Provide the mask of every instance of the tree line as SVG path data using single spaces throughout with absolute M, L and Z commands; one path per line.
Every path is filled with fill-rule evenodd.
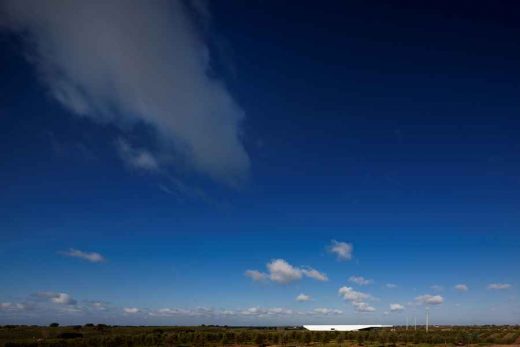
M 123 346 L 130 347 L 153 346 L 188 347 L 253 346 L 263 347 L 268 346 L 293 347 L 306 346 L 336 346 L 341 347 L 354 346 L 386 346 L 426 344 L 434 345 L 443 344 L 454 346 L 462 346 L 472 344 L 510 344 L 520 337 L 520 328 L 516 327 L 496 328 L 483 328 L 461 327 L 432 329 L 428 332 L 421 329 L 417 330 L 400 328 L 396 329 L 378 329 L 355 332 L 318 332 L 299 330 L 236 328 L 214 328 L 210 329 L 198 328 L 173 328 L 123 327 L 93 326 L 91 327 L 63 327 L 54 333 L 47 332 L 47 338 L 38 338 L 26 339 L 4 343 L 4 347 L 23 347 L 31 346 L 46 347 L 80 347 L 101 346 L 112 347 Z

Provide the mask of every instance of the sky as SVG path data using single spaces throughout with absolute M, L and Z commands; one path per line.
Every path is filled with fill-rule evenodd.
M 428 309 L 431 324 L 520 324 L 520 64 L 519 5 L 511 1 L 298 1 L 111 1 L 0 0 L 0 324 L 83 324 L 196 325 L 407 324 L 423 324 Z

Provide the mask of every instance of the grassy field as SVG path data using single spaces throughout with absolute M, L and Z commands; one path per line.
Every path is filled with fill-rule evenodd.
M 231 346 L 262 346 L 291 347 L 304 346 L 337 347 L 362 346 L 369 347 L 392 346 L 405 346 L 424 347 L 428 346 L 503 345 L 520 344 L 520 326 L 502 326 L 434 327 L 427 333 L 421 328 L 407 330 L 403 327 L 356 332 L 311 332 L 300 329 L 265 327 L 219 327 L 211 326 L 189 327 L 139 327 L 95 325 L 90 324 L 83 326 L 49 327 L 29 326 L 0 326 L 0 346 L 10 347 L 19 346 L 130 346 L 138 347 L 147 346 L 204 347 Z

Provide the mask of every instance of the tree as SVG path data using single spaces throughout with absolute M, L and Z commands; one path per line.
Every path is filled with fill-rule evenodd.
M 49 327 L 56 328 L 54 327 L 59 327 L 59 323 L 54 322 L 50 324 Z

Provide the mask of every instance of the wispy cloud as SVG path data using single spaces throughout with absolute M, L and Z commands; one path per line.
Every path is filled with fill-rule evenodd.
M 67 251 L 61 252 L 60 253 L 66 256 L 71 257 L 82 259 L 90 262 L 97 263 L 104 262 L 105 258 L 100 254 L 96 252 L 86 252 L 72 248 Z
M 392 283 L 387 283 L 385 286 L 388 288 L 392 289 L 397 288 L 397 285 Z
M 341 242 L 332 239 L 329 249 L 330 252 L 336 255 L 338 260 L 352 260 L 353 246 L 351 243 Z
M 22 303 L 2 302 L 0 304 L 0 311 L 11 312 L 16 312 L 25 311 L 29 308 L 31 307 L 26 304 Z
M 129 314 L 135 314 L 140 312 L 140 310 L 138 308 L 134 307 L 126 307 L 124 308 L 123 309 L 124 313 Z
M 374 282 L 372 281 L 374 280 L 363 278 L 365 277 L 359 276 L 351 276 L 349 279 L 349 281 L 359 285 L 361 286 L 368 285 Z
M 322 315 L 339 315 L 343 314 L 343 311 L 338 309 L 322 308 L 315 308 L 312 312 Z
M 488 285 L 488 289 L 497 290 L 502 290 L 511 288 L 511 284 L 505 283 L 492 283 Z
M 156 310 L 152 310 L 148 312 L 149 315 L 154 316 L 172 317 L 175 316 L 186 316 L 197 317 L 201 316 L 206 317 L 232 316 L 251 317 L 263 317 L 286 316 L 326 316 L 343 314 L 343 311 L 338 309 L 326 308 L 318 308 L 308 311 L 299 311 L 282 307 L 265 308 L 256 306 L 243 309 L 237 309 L 233 310 L 229 309 L 223 309 L 219 310 L 210 308 L 205 308 L 203 307 L 191 309 L 171 308 L 163 308 Z
M 145 125 L 153 135 L 147 149 L 131 145 L 123 150 L 124 158 L 137 167 L 149 169 L 159 166 L 182 165 L 220 181 L 234 184 L 244 179 L 249 169 L 249 159 L 241 140 L 241 125 L 245 114 L 234 100 L 224 83 L 215 77 L 218 73 L 212 70 L 211 55 L 202 30 L 195 23 L 204 23 L 207 29 L 208 11 L 197 11 L 201 6 L 192 6 L 188 12 L 186 2 L 161 0 L 155 1 L 124 0 L 86 1 L 79 0 L 59 1 L 6 0 L 1 2 L 2 26 L 23 35 L 30 57 L 29 61 L 35 63 L 41 80 L 47 87 L 52 97 L 73 113 L 99 122 L 115 124 L 122 133 L 132 133 L 134 126 Z
M 353 302 L 352 304 L 354 308 L 357 312 L 375 312 L 376 310 L 374 307 L 364 302 Z
M 305 276 L 320 281 L 327 281 L 328 279 L 327 275 L 315 269 L 308 267 L 301 268 L 292 265 L 283 259 L 274 259 L 266 265 L 268 272 L 266 273 L 255 270 L 246 270 L 245 275 L 255 281 L 260 281 L 268 279 L 274 282 L 285 284 L 301 279 Z
M 133 148 L 128 142 L 123 139 L 119 139 L 116 143 L 118 152 L 121 158 L 125 163 L 127 165 L 132 168 L 152 172 L 157 172 L 159 169 L 159 165 L 158 161 L 155 157 L 149 150 L 143 149 Z
M 261 281 L 266 280 L 269 278 L 268 274 L 261 272 L 257 270 L 247 270 L 244 275 L 250 278 L 254 281 Z
M 326 274 L 318 271 L 318 270 L 311 268 L 304 268 L 301 270 L 304 275 L 310 278 L 320 281 L 328 281 L 328 278 Z

